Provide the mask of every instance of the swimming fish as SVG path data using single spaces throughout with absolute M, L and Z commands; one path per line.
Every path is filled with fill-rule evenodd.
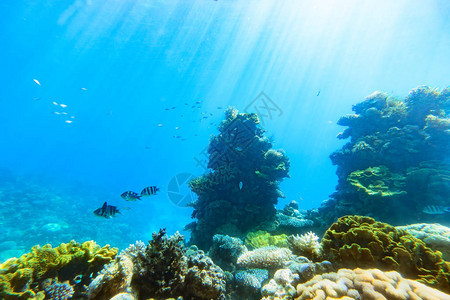
M 319 90 L 316 95 L 317 96 L 321 95 L 320 94 L 320 90 Z
M 140 196 L 136 193 L 132 191 L 127 191 L 123 193 L 122 192 L 121 196 L 124 200 L 129 201 L 133 201 L 140 200 L 141 196 Z
M 425 206 L 422 211 L 423 213 L 428 214 L 434 215 L 439 214 L 449 213 L 450 211 L 450 207 L 441 206 L 433 205 L 428 205 L 430 206 Z
M 40 86 L 41 86 L 40 82 L 36 79 L 33 79 L 34 82 Z
M 243 182 L 241 180 L 239 183 L 239 189 L 241 190 L 243 186 Z
M 159 190 L 159 188 L 155 186 L 150 186 L 145 188 L 141 191 L 140 195 L 143 196 L 151 196 L 156 194 Z
M 121 214 L 116 206 L 108 205 L 105 201 L 102 207 L 95 210 L 94 213 L 97 216 L 101 217 L 105 217 L 106 219 L 110 219 L 110 218 L 115 216 L 117 214 Z

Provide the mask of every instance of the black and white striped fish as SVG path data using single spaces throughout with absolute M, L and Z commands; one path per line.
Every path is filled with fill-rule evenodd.
M 109 219 L 112 217 L 116 216 L 116 214 L 121 214 L 118 209 L 117 206 L 108 205 L 105 201 L 102 207 L 95 210 L 94 213 L 96 216 L 103 217 Z
M 441 206 L 433 205 L 428 205 L 430 206 L 425 206 L 422 211 L 423 213 L 428 214 L 434 215 L 448 213 L 450 212 L 450 207 Z
M 156 194 L 159 190 L 159 188 L 155 186 L 150 186 L 145 188 L 141 191 L 140 195 L 143 196 L 151 196 Z
M 129 201 L 133 201 L 140 200 L 141 196 L 140 196 L 136 193 L 132 191 L 127 191 L 123 193 L 122 192 L 121 196 L 124 200 Z

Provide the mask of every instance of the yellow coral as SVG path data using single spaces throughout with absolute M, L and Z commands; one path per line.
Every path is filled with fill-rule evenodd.
M 260 231 L 252 232 L 248 233 L 245 239 L 245 245 L 250 247 L 254 249 L 257 248 L 265 247 L 270 246 L 283 247 L 287 247 L 288 243 L 287 242 L 287 236 L 286 234 L 276 235 L 272 235 L 268 232 L 259 230 Z
M 327 231 L 322 240 L 322 246 L 324 258 L 332 262 L 339 267 L 346 267 L 379 268 L 385 270 L 396 270 L 409 277 L 418 281 L 441 288 L 446 291 L 450 291 L 450 264 L 442 259 L 440 252 L 431 250 L 420 240 L 405 232 L 397 230 L 388 224 L 377 222 L 370 217 L 352 216 L 346 216 L 338 219 Z
M 110 261 L 117 255 L 118 249 L 112 248 L 108 245 L 101 247 L 93 241 L 85 242 L 81 244 L 72 241 L 68 243 L 63 243 L 59 246 L 55 248 L 48 244 L 41 247 L 39 245 L 32 247 L 31 252 L 25 254 L 18 258 L 12 258 L 0 265 L 0 299 L 6 299 L 13 297 L 20 297 L 14 299 L 43 299 L 43 292 L 36 289 L 32 289 L 31 285 L 36 286 L 42 280 L 48 277 L 53 277 L 58 275 L 58 271 L 64 268 L 69 268 L 78 272 L 89 274 L 100 270 L 102 266 Z

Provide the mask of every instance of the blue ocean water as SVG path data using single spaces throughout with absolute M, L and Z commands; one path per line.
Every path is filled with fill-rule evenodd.
M 76 0 L 72 1 L 3 1 L 0 5 L 0 40 L 0 132 L 1 204 L 0 261 L 27 251 L 32 245 L 94 239 L 101 244 L 109 243 L 122 248 L 137 240 L 149 240 L 152 232 L 166 226 L 169 234 L 182 229 L 191 219 L 192 208 L 185 206 L 186 200 L 195 197 L 181 181 L 179 191 L 174 190 L 174 180 L 204 174 L 204 151 L 229 105 L 241 111 L 257 112 L 275 147 L 284 149 L 291 160 L 290 178 L 280 184 L 286 199 L 279 199 L 279 207 L 295 199 L 303 210 L 316 207 L 333 192 L 338 180 L 328 155 L 344 144 L 335 137 L 343 129 L 335 123 L 341 116 L 351 112 L 351 106 L 378 89 L 403 98 L 414 87 L 425 84 L 434 87 L 445 87 L 450 77 L 450 4 L 446 1 L 301 1 L 236 1 L 230 0 L 162 1 Z M 149 185 L 161 186 L 161 194 L 136 202 L 126 202 L 119 196 L 126 190 L 138 191 Z M 92 212 L 106 201 L 122 209 L 122 215 L 108 220 L 95 217 Z

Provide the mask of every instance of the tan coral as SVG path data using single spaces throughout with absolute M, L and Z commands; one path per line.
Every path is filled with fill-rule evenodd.
M 249 268 L 276 268 L 283 267 L 285 263 L 289 261 L 292 257 L 292 251 L 286 248 L 268 247 L 262 247 L 264 248 L 259 248 L 252 251 L 247 251 L 240 255 L 237 261 L 237 264 L 242 267 Z
M 307 233 L 302 235 L 292 235 L 288 237 L 289 248 L 293 251 L 294 254 L 307 257 L 311 259 L 314 259 L 319 257 L 321 253 L 321 246 L 319 242 L 319 238 L 316 234 L 312 232 Z
M 329 273 L 317 275 L 307 282 L 297 286 L 297 300 L 340 299 L 366 299 L 389 300 L 424 299 L 425 300 L 450 300 L 450 295 L 434 289 L 416 281 L 403 278 L 397 271 L 384 272 L 377 269 L 370 269 L 366 270 L 358 268 L 354 270 L 346 269 L 341 269 L 336 273 Z

